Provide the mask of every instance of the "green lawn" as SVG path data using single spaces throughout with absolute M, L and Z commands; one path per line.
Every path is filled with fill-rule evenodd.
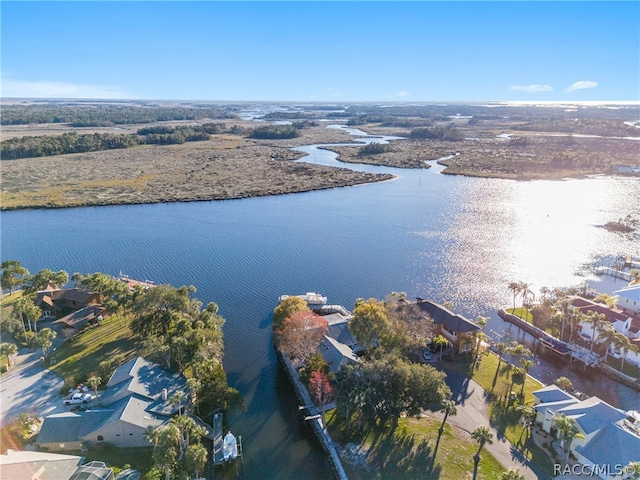
M 50 357 L 50 361 L 54 360 L 56 363 L 49 368 L 64 379 L 73 379 L 84 382 L 91 374 L 99 372 L 99 366 L 100 362 L 111 359 L 118 355 L 122 355 L 125 361 L 135 356 L 138 343 L 130 329 L 126 320 L 120 315 L 113 315 L 104 319 L 101 325 L 86 331 L 60 346 Z
M 426 417 L 418 419 L 401 418 L 397 428 L 392 433 L 389 429 L 361 432 L 350 439 L 344 438 L 344 424 L 335 414 L 335 410 L 326 415 L 331 436 L 345 445 L 349 443 L 358 445 L 361 451 L 366 451 L 366 460 L 352 462 L 343 460 L 343 465 L 349 478 L 353 480 L 388 479 L 392 480 L 411 479 L 454 479 L 471 478 L 474 470 L 474 457 L 479 445 L 471 438 L 470 434 L 447 424 L 439 440 L 438 433 L 440 422 Z M 505 469 L 489 452 L 483 449 L 478 466 L 477 479 L 497 479 Z
M 522 319 L 531 324 L 533 324 L 533 317 L 530 311 L 525 307 L 518 307 L 514 309 L 512 308 L 505 309 L 506 312 L 514 315 Z
M 520 416 L 516 409 L 517 405 L 524 404 L 533 404 L 534 398 L 532 392 L 545 386 L 531 377 L 526 377 L 523 390 L 521 384 L 512 384 L 510 373 L 512 367 L 503 360 L 498 368 L 498 356 L 491 351 L 486 355 L 481 355 L 481 361 L 474 363 L 455 363 L 454 368 L 479 383 L 488 393 L 490 420 L 491 425 L 504 434 L 509 441 L 521 450 L 524 455 L 535 463 L 548 474 L 553 474 L 553 463 L 546 453 L 539 447 L 528 439 L 527 431 L 519 422 Z M 516 400 L 509 402 L 509 395 L 512 390 L 516 395 Z

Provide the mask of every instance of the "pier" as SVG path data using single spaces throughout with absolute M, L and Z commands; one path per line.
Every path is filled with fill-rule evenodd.
M 612 267 L 600 266 L 595 269 L 595 273 L 598 275 L 608 275 L 617 278 L 625 280 L 629 282 L 633 280 L 633 277 L 630 272 L 613 268 Z
M 587 366 L 598 366 L 600 362 L 600 356 L 574 343 L 570 344 L 556 338 L 539 328 L 514 315 L 507 312 L 503 309 L 500 309 L 497 314 L 504 320 L 515 325 L 538 340 L 547 349 L 561 356 L 568 356 Z

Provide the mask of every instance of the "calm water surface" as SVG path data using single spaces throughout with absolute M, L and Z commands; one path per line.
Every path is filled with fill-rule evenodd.
M 398 178 L 392 182 L 282 196 L 227 201 L 6 212 L 1 213 L 1 259 L 17 259 L 32 272 L 47 268 L 83 272 L 101 271 L 116 275 L 121 271 L 133 277 L 178 285 L 196 285 L 198 299 L 218 302 L 225 324 L 226 351 L 225 364 L 231 384 L 242 392 L 248 411 L 231 419 L 231 430 L 243 436 L 245 478 L 330 478 L 324 459 L 296 418 L 297 408 L 291 389 L 279 369 L 271 341 L 270 315 L 280 295 L 317 291 L 350 308 L 357 297 L 383 297 L 393 291 L 454 303 L 454 309 L 474 319 L 478 314 L 492 317 L 487 328 L 516 335 L 495 313 L 495 309 L 513 303 L 507 283 L 522 280 L 534 288 L 574 285 L 590 280 L 588 266 L 604 257 L 621 253 L 640 256 L 639 240 L 609 232 L 598 226 L 629 214 L 640 216 L 640 178 L 600 177 L 578 180 L 521 182 L 442 175 L 436 164 L 429 170 L 404 170 L 367 166 L 351 166 L 355 169 L 394 173 Z M 638 393 L 605 379 L 587 377 L 552 359 L 542 358 L 532 373 L 548 382 L 561 375 L 569 376 L 580 390 L 597 395 L 625 409 L 640 408 Z M 311 155 L 304 160 L 341 165 L 331 153 L 312 146 L 301 148 Z M 622 286 L 610 282 L 609 289 Z

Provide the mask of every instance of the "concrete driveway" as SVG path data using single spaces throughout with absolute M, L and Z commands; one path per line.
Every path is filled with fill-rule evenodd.
M 452 392 L 457 408 L 457 415 L 448 417 L 447 422 L 470 433 L 478 426 L 485 425 L 489 427 L 494 435 L 492 444 L 486 444 L 484 448 L 492 454 L 501 464 L 507 468 L 515 467 L 524 475 L 527 480 L 548 479 L 549 477 L 519 452 L 516 447 L 494 428 L 490 426 L 485 390 L 476 382 L 457 372 L 447 371 L 446 382 Z M 442 420 L 444 416 L 441 412 L 427 411 L 429 416 Z
M 63 385 L 63 379 L 43 367 L 40 361 L 42 355 L 39 350 L 21 348 L 16 356 L 12 357 L 13 368 L 0 378 L 0 425 L 4 426 L 21 413 L 28 412 L 40 417 L 55 413 L 60 413 L 68 410 L 63 405 L 60 390 Z

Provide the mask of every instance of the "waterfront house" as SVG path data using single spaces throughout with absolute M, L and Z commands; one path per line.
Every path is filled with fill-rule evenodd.
M 640 284 L 632 285 L 613 292 L 618 298 L 617 306 L 631 315 L 640 315 Z
M 596 303 L 592 301 L 578 296 L 571 297 L 571 308 L 578 310 L 585 315 L 590 311 L 605 315 L 605 318 L 617 332 L 627 336 L 629 335 L 632 321 L 632 317 L 621 310 L 611 308 L 604 304 Z M 593 326 L 589 323 L 585 321 L 578 326 L 581 336 L 586 340 L 591 340 L 593 335 Z M 595 339 L 598 335 L 598 332 L 595 332 Z
M 102 295 L 96 292 L 76 288 L 66 289 L 53 288 L 38 292 L 34 302 L 42 311 L 44 317 L 63 315 L 76 311 L 91 305 L 100 305 L 103 301 Z
M 92 324 L 100 321 L 104 315 L 106 310 L 102 305 L 90 305 L 71 313 L 53 322 L 55 324 L 61 324 L 68 328 L 72 328 L 77 330 L 88 324 Z
M 416 304 L 420 310 L 429 315 L 433 322 L 433 331 L 434 335 L 441 335 L 449 341 L 455 352 L 460 354 L 470 352 L 475 344 L 476 340 L 476 336 L 480 328 L 477 324 L 461 315 L 453 313 L 451 310 L 435 302 L 418 298 Z
M 323 341 L 318 348 L 319 351 L 329 366 L 331 373 L 336 373 L 342 366 L 360 362 L 359 358 L 348 345 L 342 343 L 327 335 L 325 335 Z
M 107 384 L 107 388 L 96 407 L 84 412 L 67 412 L 46 417 L 36 441 L 38 447 L 53 451 L 76 450 L 104 442 L 121 448 L 151 446 L 144 434 L 147 430 L 166 424 L 173 415 L 177 413 L 179 406 L 171 404 L 170 397 L 178 391 L 186 391 L 186 378 L 182 375 L 165 370 L 159 365 L 148 361 L 140 356 L 117 368 Z
M 630 462 L 639 460 L 638 453 L 640 449 L 640 424 L 629 417 L 627 413 L 610 405 L 597 397 L 593 397 L 581 400 L 565 392 L 555 385 L 551 385 L 533 392 L 536 412 L 536 423 L 542 426 L 543 430 L 550 433 L 554 425 L 555 419 L 562 414 L 569 418 L 574 419 L 582 438 L 575 437 L 568 448 L 582 465 L 592 466 L 599 465 L 611 465 L 610 472 L 615 472 L 615 465 L 625 466 Z M 613 479 L 618 477 L 600 472 L 600 478 L 607 479 Z

